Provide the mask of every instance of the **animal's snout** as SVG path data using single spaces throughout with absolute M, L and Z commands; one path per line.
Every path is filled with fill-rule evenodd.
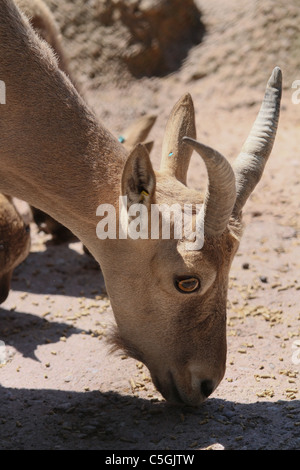
M 173 404 L 182 405 L 198 406 L 210 396 L 216 387 L 218 382 L 210 379 L 202 379 L 196 378 L 190 375 L 184 379 L 182 375 L 176 374 L 169 371 L 166 378 L 160 381 L 157 377 L 153 377 L 153 381 L 156 387 L 164 397 L 168 401 Z

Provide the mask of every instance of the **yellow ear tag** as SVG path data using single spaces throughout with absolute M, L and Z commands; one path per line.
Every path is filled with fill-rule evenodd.
M 144 198 L 147 196 L 149 196 L 149 193 L 147 191 L 143 190 L 142 192 L 141 190 L 141 198 L 140 202 L 144 201 Z

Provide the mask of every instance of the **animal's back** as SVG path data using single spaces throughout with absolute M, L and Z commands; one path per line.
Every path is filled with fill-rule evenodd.
M 62 48 L 61 41 L 62 41 L 61 34 L 51 11 L 47 5 L 40 0 L 15 0 L 15 2 L 27 17 L 36 32 L 52 47 L 56 54 L 59 64 L 60 69 L 69 75 L 68 62 L 65 53 Z

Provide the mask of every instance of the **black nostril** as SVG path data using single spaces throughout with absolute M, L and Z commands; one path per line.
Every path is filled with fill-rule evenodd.
M 213 382 L 210 380 L 205 380 L 201 382 L 201 391 L 204 396 L 207 397 L 213 392 Z

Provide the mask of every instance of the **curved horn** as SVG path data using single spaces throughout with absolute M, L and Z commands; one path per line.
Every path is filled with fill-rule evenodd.
M 186 142 L 197 151 L 204 161 L 208 175 L 208 185 L 205 197 L 203 214 L 204 216 L 204 233 L 209 235 L 220 236 L 224 231 L 229 221 L 236 198 L 235 178 L 233 170 L 230 164 L 225 157 L 215 150 L 185 136 L 182 141 Z
M 237 197 L 233 212 L 233 215 L 238 217 L 246 201 L 261 178 L 265 165 L 272 149 L 277 129 L 280 109 L 280 104 L 282 88 L 282 75 L 279 67 L 275 67 L 269 80 L 266 89 L 264 98 L 259 113 L 248 137 L 244 144 L 241 152 L 233 164 L 236 180 Z
M 162 154 L 160 169 L 170 175 L 176 177 L 176 179 L 186 185 L 187 172 L 192 153 L 192 149 L 182 143 L 182 139 L 185 135 L 196 139 L 195 116 L 193 102 L 190 94 L 186 93 L 175 105 L 168 120 L 163 141 Z

